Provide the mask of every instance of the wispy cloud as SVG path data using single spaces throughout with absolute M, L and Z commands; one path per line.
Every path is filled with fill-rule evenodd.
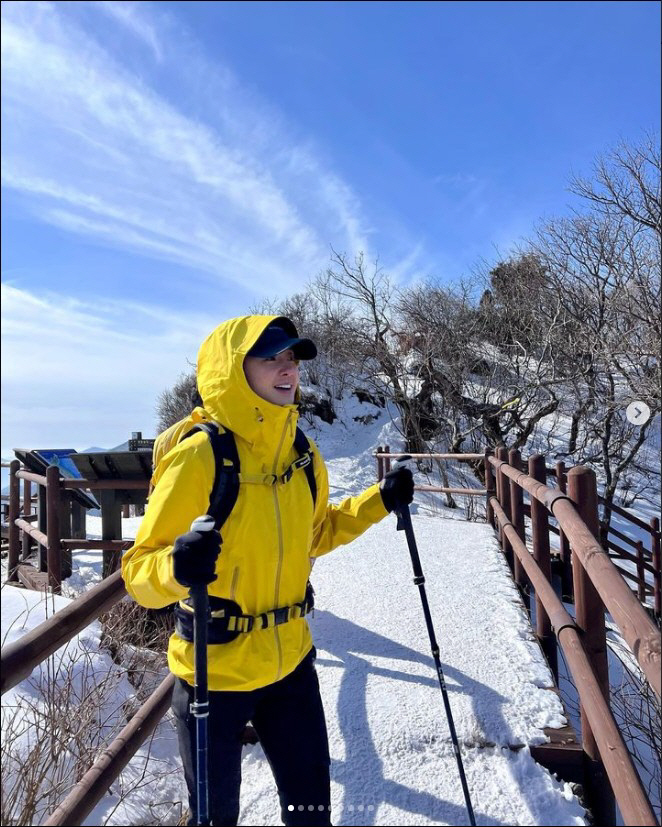
M 36 294 L 4 283 L 1 287 L 2 328 L 2 456 L 9 456 L 11 448 L 51 441 L 54 433 L 63 447 L 85 448 L 93 444 L 109 447 L 127 438 L 131 431 L 142 429 L 146 435 L 153 435 L 156 416 L 154 408 L 158 395 L 195 361 L 199 344 L 220 320 L 211 314 L 184 315 L 137 302 L 89 302 L 70 298 L 53 292 Z
M 167 60 L 172 71 L 181 71 L 184 84 L 190 83 L 191 101 L 213 89 L 219 110 L 206 123 L 186 111 L 128 69 L 96 39 L 106 15 L 118 19 L 160 56 L 166 53 L 154 23 L 137 4 L 95 3 L 99 19 L 96 28 L 76 12 L 77 4 L 41 4 L 36 15 L 32 3 L 3 5 L 3 67 L 4 139 L 2 144 L 4 185 L 20 193 L 31 210 L 43 220 L 68 230 L 150 256 L 163 257 L 257 291 L 256 273 L 269 291 L 290 292 L 327 262 L 329 243 L 354 249 L 368 247 L 369 235 L 356 194 L 301 143 L 295 142 L 289 129 L 267 104 L 245 94 L 227 68 L 187 54 L 172 40 L 167 43 Z M 196 80 L 205 75 L 205 89 L 196 88 Z
M 254 295 L 280 296 L 297 291 L 329 262 L 330 247 L 352 253 L 362 250 L 369 256 L 373 229 L 365 218 L 358 195 L 307 137 L 296 133 L 279 112 L 239 83 L 231 71 L 175 38 L 166 18 L 150 19 L 150 3 L 13 3 L 2 5 L 3 183 L 35 218 L 84 240 L 191 267 L 191 279 L 225 286 L 233 282 Z M 81 277 L 81 298 L 66 295 L 54 283 L 50 292 L 32 289 L 24 279 L 13 284 L 5 275 L 2 286 L 2 455 L 9 455 L 12 447 L 54 442 L 80 449 L 93 444 L 108 446 L 121 442 L 133 429 L 154 434 L 156 399 L 195 359 L 200 342 L 215 325 L 237 308 L 229 297 L 222 307 L 209 300 L 209 314 L 160 308 L 157 288 L 141 302 L 94 299 L 94 286 Z M 177 99 L 149 79 L 177 75 Z M 123 32 L 135 48 L 124 49 Z
M 157 60 L 162 61 L 163 51 L 154 27 L 149 24 L 140 7 L 141 3 L 124 0 L 120 2 L 113 2 L 109 0 L 95 0 L 94 4 L 97 9 L 105 13 L 125 27 L 130 32 L 149 46 Z

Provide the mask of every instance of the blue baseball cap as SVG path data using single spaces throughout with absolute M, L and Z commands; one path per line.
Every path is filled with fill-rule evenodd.
M 267 358 L 287 350 L 292 350 L 296 359 L 305 360 L 314 359 L 317 355 L 317 349 L 312 340 L 298 337 L 296 329 L 290 321 L 286 320 L 288 322 L 287 329 L 279 324 L 272 324 L 267 327 L 253 346 L 248 352 L 247 356 L 262 358 Z

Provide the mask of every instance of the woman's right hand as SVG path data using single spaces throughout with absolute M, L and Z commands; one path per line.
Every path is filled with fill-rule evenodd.
M 221 535 L 216 529 L 204 531 L 193 530 L 176 538 L 172 553 L 174 564 L 174 577 L 182 585 L 188 587 L 203 585 L 207 585 L 216 579 L 215 565 L 221 549 Z

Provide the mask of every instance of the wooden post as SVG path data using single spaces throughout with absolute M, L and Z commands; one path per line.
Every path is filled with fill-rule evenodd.
M 19 507 L 20 486 L 19 479 L 16 474 L 20 468 L 20 463 L 17 459 L 10 462 L 9 495 L 9 502 L 8 519 L 9 527 L 8 570 L 7 583 L 18 582 L 17 568 L 19 563 L 19 530 L 15 520 L 19 518 Z
M 47 534 L 47 486 L 40 484 L 38 486 L 38 528 L 43 534 Z M 47 561 L 47 548 L 39 544 L 39 571 L 43 572 L 47 572 L 48 568 Z
M 47 487 L 47 536 L 48 540 L 47 563 L 49 588 L 55 593 L 61 594 L 62 567 L 60 533 L 61 491 L 59 469 L 55 466 L 49 466 L 46 471 Z
M 61 489 L 60 506 L 60 514 L 59 533 L 60 539 L 68 538 L 72 538 L 72 500 L 71 493 Z M 61 548 L 61 578 L 66 579 L 72 575 L 72 551 L 71 547 L 65 546 Z
M 126 503 L 122 505 L 122 517 L 125 518 L 129 518 L 130 516 L 130 504 Z
M 525 533 L 523 499 L 523 489 L 513 480 L 509 478 L 511 508 L 509 516 L 514 527 L 520 539 L 525 543 Z M 530 612 L 530 605 L 527 587 L 527 579 L 521 563 L 517 555 L 513 555 L 514 571 L 514 578 L 528 611 Z M 508 456 L 509 466 L 521 471 L 521 456 L 518 449 L 510 449 Z
M 495 492 L 498 503 L 503 507 L 503 499 L 501 491 L 504 476 L 499 471 L 495 471 Z M 495 518 L 497 538 L 501 544 L 502 541 L 502 531 L 499 523 Z M 501 455 L 498 448 L 496 454 L 497 459 L 501 460 Z
M 561 564 L 561 576 L 562 598 L 571 601 L 573 600 L 573 583 L 571 553 L 569 541 L 559 525 L 560 562 Z M 566 475 L 564 462 L 560 461 L 556 463 L 557 486 L 561 492 L 566 493 Z
M 378 481 L 382 480 L 384 476 L 384 472 L 383 459 L 382 457 L 377 457 L 377 473 Z M 382 446 L 377 446 L 377 453 L 379 454 L 383 452 Z
M 391 462 L 390 457 L 386 457 L 384 463 L 385 473 L 387 473 L 391 471 Z M 390 446 L 386 445 L 384 450 L 385 450 L 386 455 L 390 453 Z
M 646 606 L 645 576 L 644 559 L 644 547 L 642 541 L 637 541 L 637 590 L 638 598 L 643 605 Z
M 658 619 L 662 616 L 661 576 L 661 557 L 660 548 L 661 544 L 660 531 L 660 523 L 659 518 L 653 517 L 650 521 L 652 530 L 651 541 L 652 563 L 654 570 L 653 578 L 654 600 L 654 612 Z
M 74 539 L 87 539 L 86 526 L 86 509 L 81 503 L 74 499 L 72 499 L 71 510 L 72 528 L 71 537 Z
M 582 642 L 605 699 L 609 704 L 609 684 L 604 606 L 596 589 L 573 550 L 572 562 L 576 625 L 582 630 Z M 587 796 L 597 824 L 607 825 L 615 823 L 615 805 L 613 792 L 609 784 L 593 733 L 584 709 L 580 703 L 581 728 L 586 764 L 586 778 Z M 600 537 L 596 475 L 589 467 L 578 466 L 569 470 L 567 482 L 568 494 L 575 504 L 579 514 L 598 542 Z
M 534 558 L 545 577 L 552 584 L 551 566 L 548 511 L 546 507 L 534 497 L 531 497 L 531 520 L 533 551 Z M 553 674 L 557 687 L 559 682 L 557 652 L 557 644 L 550 620 L 536 591 L 535 598 L 536 632 L 542 649 L 546 657 Z M 528 463 L 528 474 L 539 482 L 546 484 L 546 464 L 545 457 L 539 453 L 530 457 Z
M 116 491 L 112 489 L 102 489 L 99 493 L 99 499 L 102 515 L 102 540 L 118 540 L 122 539 L 121 504 L 117 499 Z M 120 566 L 121 552 L 111 549 L 103 549 L 102 578 L 110 576 Z
M 23 480 L 23 518 L 27 520 L 32 513 L 31 492 L 31 482 L 28 480 Z M 26 532 L 22 532 L 22 544 L 21 557 L 23 561 L 27 560 L 29 558 L 31 550 L 32 542 L 30 535 Z
M 487 521 L 494 529 L 495 523 L 494 511 L 490 500 L 495 494 L 495 477 L 491 463 L 489 459 L 493 452 L 490 448 L 485 451 L 484 470 L 486 494 L 486 513 Z
M 510 490 L 509 480 L 499 468 L 498 474 L 499 479 L 499 498 L 500 504 L 506 515 L 510 517 L 511 513 Z M 505 532 L 501 531 L 501 537 L 502 549 L 512 573 L 513 570 L 513 551 L 509 541 L 506 536 Z M 508 453 L 506 447 L 500 447 L 497 452 L 497 456 L 500 461 L 508 462 Z

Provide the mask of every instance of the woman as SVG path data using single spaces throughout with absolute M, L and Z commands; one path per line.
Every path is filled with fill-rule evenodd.
M 251 720 L 273 771 L 279 792 L 283 824 L 330 825 L 329 751 L 325 721 L 314 664 L 315 651 L 304 611 L 291 612 L 293 606 L 309 607 L 307 582 L 314 559 L 355 538 L 402 502 L 411 503 L 414 483 L 408 469 L 392 472 L 386 479 L 336 506 L 328 503 L 328 474 L 316 444 L 310 441 L 315 484 L 299 467 L 295 443 L 300 359 L 312 359 L 318 354 L 312 340 L 299 338 L 294 324 L 285 317 L 252 315 L 225 321 L 207 337 L 198 354 L 197 384 L 205 408 L 193 419 L 217 423 L 234 434 L 240 469 L 237 501 L 219 533 L 188 531 L 194 519 L 208 511 L 216 474 L 214 454 L 207 433 L 184 434 L 156 465 L 152 480 L 154 488 L 134 545 L 122 557 L 122 574 L 129 594 L 144 607 L 158 608 L 187 599 L 191 585 L 208 584 L 211 605 L 238 604 L 243 615 L 256 618 L 266 612 L 279 620 L 265 629 L 256 622 L 251 630 L 208 646 L 209 722 L 209 812 L 213 825 L 235 825 L 238 819 L 242 740 L 245 725 Z M 168 664 L 177 679 L 172 701 L 192 815 L 189 825 L 197 823 L 195 776 L 195 723 L 190 711 L 194 684 L 193 644 L 178 626 L 169 643 Z

